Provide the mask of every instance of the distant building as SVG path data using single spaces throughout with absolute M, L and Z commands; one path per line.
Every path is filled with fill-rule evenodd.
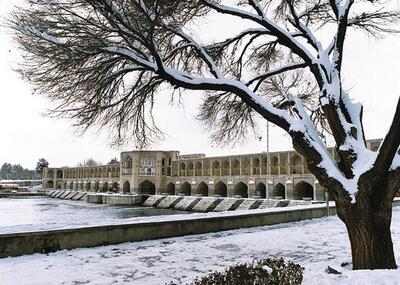
M 300 200 L 304 199 L 323 200 L 325 191 L 308 169 L 303 157 L 295 151 L 290 151 L 236 155 L 212 157 L 207 157 L 203 154 L 182 155 L 177 151 L 145 151 L 136 151 L 122 152 L 120 156 L 121 163 L 112 165 L 54 168 L 44 168 L 43 173 L 43 185 L 47 188 L 51 188 L 103 192 L 113 191 L 122 193 L 145 194 L 191 195 L 206 196 L 266 198 L 276 198 Z M 376 151 L 380 144 L 381 140 L 367 140 L 367 145 L 369 149 Z M 333 157 L 337 158 L 335 151 L 330 149 Z

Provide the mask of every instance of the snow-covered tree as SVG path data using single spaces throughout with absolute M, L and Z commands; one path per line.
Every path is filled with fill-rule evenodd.
M 16 34 L 16 40 L 24 52 L 23 75 L 38 91 L 57 102 L 52 114 L 75 119 L 76 125 L 85 128 L 95 125 L 113 127 L 118 142 L 131 133 L 139 145 L 146 145 L 160 134 L 152 115 L 154 97 L 167 83 L 178 90 L 205 90 L 205 94 L 199 117 L 214 129 L 213 138 L 219 141 L 231 141 L 247 135 L 247 131 L 255 127 L 258 117 L 268 120 L 288 133 L 292 139 L 294 148 L 306 159 L 308 167 L 322 185 L 334 195 L 338 215 L 347 227 L 351 244 L 354 269 L 396 268 L 390 229 L 393 199 L 400 186 L 400 156 L 398 152 L 400 141 L 400 105 L 396 110 L 392 124 L 378 151 L 367 150 L 363 125 L 363 107 L 351 99 L 342 84 L 342 66 L 345 53 L 344 44 L 349 31 L 360 30 L 376 36 L 394 32 L 399 12 L 386 9 L 387 5 L 373 0 L 199 0 L 188 1 L 114 0 L 26 0 L 26 5 L 16 9 L 9 21 Z M 232 17 L 242 21 L 244 28 L 235 35 L 216 41 L 209 41 L 199 22 L 214 14 Z M 331 133 L 340 160 L 333 159 L 323 142 L 323 131 Z
M 40 176 L 41 178 L 43 171 L 44 168 L 49 166 L 49 162 L 44 158 L 40 158 L 37 163 L 36 166 L 36 171 Z

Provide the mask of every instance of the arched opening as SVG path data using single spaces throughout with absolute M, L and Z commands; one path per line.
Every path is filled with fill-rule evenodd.
M 253 169 L 252 174 L 255 175 L 259 175 L 260 173 L 260 162 L 259 158 L 253 158 Z
M 63 178 L 63 171 L 62 170 L 58 170 L 57 173 L 57 178 Z
M 212 176 L 219 176 L 221 175 L 220 168 L 221 170 L 221 166 L 219 162 L 220 161 L 214 161 L 212 164 Z
M 69 185 L 69 189 L 72 190 L 73 190 L 73 182 L 70 182 Z
M 166 189 L 166 193 L 169 195 L 174 195 L 175 193 L 175 184 L 171 182 L 167 184 Z
M 272 156 L 270 163 L 271 161 L 271 174 L 274 175 L 278 175 L 279 171 L 279 162 L 278 158 L 274 156 L 273 158 Z
M 258 196 L 263 199 L 267 198 L 266 197 L 266 186 L 265 184 L 260 182 L 256 186 L 256 196 Z
M 242 160 L 242 175 L 249 175 L 251 174 L 250 163 L 249 157 L 248 159 L 247 157 Z
M 313 189 L 312 185 L 304 181 L 300 181 L 302 182 L 299 182 L 295 185 L 294 190 L 293 196 L 294 200 L 313 199 Z
M 146 180 L 140 184 L 139 187 L 139 194 L 150 195 L 154 195 L 156 194 L 155 185 L 151 182 L 147 180 Z
M 62 182 L 61 181 L 57 181 L 56 184 L 56 188 L 58 189 L 62 189 Z
M 261 170 L 262 174 L 268 174 L 269 171 L 268 166 L 268 159 L 267 157 L 263 157 L 262 159 L 261 166 Z
M 211 174 L 211 163 L 209 159 L 207 159 L 202 162 L 203 163 L 202 167 L 203 167 L 202 171 L 203 175 L 201 176 L 210 176 Z
M 179 167 L 180 171 L 179 169 L 180 173 L 180 176 L 186 176 L 186 167 L 185 163 L 181 163 Z
M 242 182 L 240 182 L 236 184 L 234 188 L 234 196 L 239 196 L 243 198 L 248 198 L 248 188 L 246 184 Z
M 94 185 L 94 191 L 97 192 L 99 191 L 99 183 L 97 180 Z
M 91 189 L 91 182 L 87 182 L 86 185 L 86 191 L 90 191 Z
M 187 170 L 188 168 L 187 173 L 187 175 L 190 176 L 194 176 L 194 166 L 192 162 L 189 162 L 188 165 Z
M 215 195 L 217 195 L 223 197 L 227 197 L 227 185 L 221 181 L 219 181 L 214 187 L 214 191 Z
M 275 185 L 273 189 L 273 197 L 277 199 L 284 199 L 286 198 L 285 191 L 285 186 L 283 184 L 279 183 Z
M 125 181 L 123 185 L 123 193 L 129 193 L 130 191 L 130 183 L 127 181 Z
M 208 196 L 209 194 L 209 190 L 208 185 L 204 182 L 200 182 L 198 185 L 196 190 L 196 194 L 203 196 Z
M 64 182 L 63 189 L 67 189 L 67 182 Z
M 55 178 L 53 177 L 54 175 L 54 171 L 53 170 L 49 170 L 48 173 L 48 177 L 51 178 Z
M 298 174 L 302 173 L 302 161 L 300 156 L 296 154 L 292 156 L 290 160 L 291 164 L 291 169 L 290 169 L 292 174 Z
M 119 192 L 119 186 L 118 182 L 114 182 L 112 185 L 112 191 L 115 192 Z
M 181 184 L 181 188 L 179 192 L 179 193 L 184 195 L 186 196 L 190 196 L 191 194 L 191 185 L 187 182 L 185 182 Z
M 230 174 L 230 164 L 229 160 L 224 160 L 222 163 L 222 176 L 229 176 Z
M 202 176 L 202 164 L 201 162 L 197 162 L 195 165 L 195 176 Z
M 102 192 L 106 192 L 110 189 L 109 188 L 108 182 L 104 182 L 102 188 Z
M 238 159 L 234 159 L 232 162 L 231 169 L 232 175 L 235 176 L 240 175 L 240 161 Z
M 54 182 L 52 180 L 48 180 L 50 181 L 47 181 L 45 186 L 47 187 L 45 188 L 54 188 Z

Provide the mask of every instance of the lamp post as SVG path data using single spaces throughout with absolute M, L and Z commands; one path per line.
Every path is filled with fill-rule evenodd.
M 269 149 L 269 121 L 267 121 L 267 168 L 266 175 L 267 173 L 266 186 L 266 196 L 267 202 L 269 199 L 269 180 L 270 182 L 269 171 L 270 160 Z

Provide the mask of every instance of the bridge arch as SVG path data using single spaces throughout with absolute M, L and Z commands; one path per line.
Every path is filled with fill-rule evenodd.
M 245 183 L 241 182 L 238 182 L 234 187 L 234 196 L 239 196 L 243 198 L 248 198 L 248 187 Z
M 209 194 L 209 189 L 208 185 L 204 182 L 203 181 L 201 182 L 197 185 L 196 192 L 196 194 L 203 196 L 208 196 Z
M 106 192 L 110 189 L 109 188 L 108 182 L 104 182 L 102 188 L 102 192 Z
M 97 192 L 100 190 L 99 187 L 99 183 L 97 180 L 94 185 L 94 191 Z
M 52 180 L 48 180 L 50 181 L 47 181 L 45 187 L 48 188 L 54 188 L 54 182 Z
M 274 199 L 276 197 L 280 197 L 284 199 L 286 199 L 285 190 L 285 186 L 281 183 L 276 184 L 273 188 L 273 195 Z
M 123 193 L 129 193 L 130 191 L 130 183 L 127 181 L 125 181 L 123 185 Z
M 166 189 L 166 193 L 169 195 L 175 195 L 175 184 L 171 182 L 167 184 Z
M 187 182 L 185 182 L 181 184 L 181 187 L 179 193 L 184 195 L 186 196 L 190 196 L 191 194 L 191 185 Z
M 294 188 L 293 197 L 294 200 L 303 200 L 304 198 L 313 199 L 313 192 L 314 190 L 312 185 L 304 181 L 297 182 Z
M 112 191 L 117 192 L 119 192 L 119 183 L 117 182 L 113 182 L 112 187 Z
M 265 199 L 266 197 L 266 185 L 263 183 L 261 182 L 256 185 L 256 195 L 259 196 L 261 197 L 259 198 Z
M 154 195 L 156 194 L 156 191 L 154 183 L 153 183 L 148 180 L 144 180 L 139 186 L 139 194 Z
M 227 186 L 224 182 L 220 181 L 216 184 L 215 183 L 214 190 L 214 194 L 217 195 L 218 195 L 222 197 L 227 197 Z

